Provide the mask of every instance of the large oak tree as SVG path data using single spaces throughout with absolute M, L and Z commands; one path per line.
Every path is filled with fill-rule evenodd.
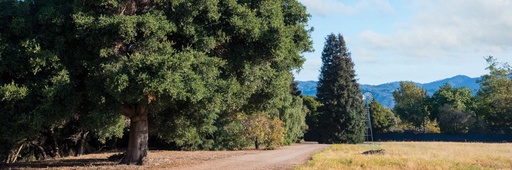
M 303 129 L 303 124 L 294 122 L 297 113 L 291 106 L 299 102 L 288 91 L 292 76 L 291 71 L 300 68 L 304 61 L 300 53 L 311 50 L 310 31 L 305 28 L 309 17 L 304 6 L 294 0 L 245 1 L 223 0 L 182 0 L 172 1 L 150 0 L 113 0 L 91 1 L 87 0 L 61 1 L 8 1 L 13 6 L 21 6 L 25 8 L 12 8 L 1 14 L 3 21 L 0 41 L 7 42 L 0 47 L 3 65 L 1 82 L 4 96 L 3 107 L 9 109 L 30 93 L 26 84 L 34 82 L 22 80 L 19 75 L 31 76 L 30 72 L 14 73 L 5 67 L 13 62 L 22 70 L 46 71 L 35 88 L 46 87 L 51 88 L 32 99 L 31 107 L 24 107 L 28 113 L 39 114 L 35 109 L 53 104 L 56 99 L 64 104 L 66 110 L 57 111 L 67 117 L 83 119 L 85 129 L 104 129 L 115 131 L 122 129 L 119 113 L 130 119 L 129 145 L 122 162 L 126 164 L 142 164 L 148 153 L 148 138 L 150 129 L 159 137 L 172 142 L 195 145 L 205 145 L 215 140 L 216 125 L 238 113 L 250 114 L 264 112 L 284 120 L 291 141 L 298 137 L 296 128 Z M 21 52 L 38 52 L 31 58 L 11 61 L 8 56 L 31 56 Z M 53 15 L 36 15 L 40 6 L 46 6 L 42 11 Z M 42 117 L 41 122 L 52 124 L 53 120 Z M 24 62 L 33 60 L 32 65 L 23 66 Z M 151 127 L 148 123 L 150 119 L 157 126 Z M 52 102 L 40 102 L 44 97 Z M 34 32 L 38 34 L 28 34 L 22 31 Z
M 291 78 L 289 73 L 291 69 L 300 67 L 304 60 L 299 53 L 310 49 L 309 33 L 304 28 L 308 16 L 304 12 L 303 7 L 295 1 L 286 0 L 260 1 L 173 1 L 169 2 L 161 1 L 128 0 L 126 1 L 103 1 L 97 2 L 81 1 L 82 6 L 76 9 L 74 16 L 78 35 L 90 55 L 85 62 L 91 65 L 91 71 L 95 78 L 103 80 L 99 85 L 120 104 L 122 113 L 131 119 L 129 146 L 122 163 L 141 163 L 147 154 L 148 122 L 148 113 L 169 110 L 179 112 L 166 114 L 180 114 L 181 110 L 176 108 L 191 106 L 197 103 L 218 103 L 219 98 L 235 108 L 245 108 L 245 113 L 279 102 L 279 98 L 273 96 L 279 95 L 280 87 L 287 87 Z M 213 113 L 193 110 L 187 114 L 206 114 Z

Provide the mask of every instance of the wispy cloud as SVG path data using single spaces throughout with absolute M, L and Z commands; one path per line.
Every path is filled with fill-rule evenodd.
M 476 77 L 487 73 L 484 57 L 490 55 L 497 57 L 499 61 L 512 63 L 512 9 L 512 0 L 448 0 L 403 1 L 369 0 L 354 1 L 328 0 L 299 0 L 305 5 L 314 18 L 323 17 L 317 20 L 313 19 L 312 26 L 317 28 L 313 34 L 317 51 L 311 54 L 306 54 L 307 61 L 302 72 L 297 77 L 304 80 L 317 79 L 319 58 L 322 47 L 323 37 L 332 32 L 340 32 L 344 34 L 355 63 L 358 76 L 363 83 L 375 84 L 393 81 L 410 80 L 424 83 L 460 74 Z
M 309 12 L 319 15 L 323 16 L 344 15 L 351 15 L 368 10 L 377 10 L 382 11 L 388 13 L 394 13 L 394 10 L 390 4 L 385 0 L 361 0 L 354 4 L 347 4 L 340 0 L 298 0 L 303 4 L 308 7 Z
M 390 50 L 402 56 L 411 57 L 432 57 L 442 55 L 442 57 L 458 57 L 458 55 L 446 55 L 452 53 L 486 52 L 489 54 L 512 50 L 510 43 L 512 39 L 512 1 L 462 0 L 452 0 L 448 1 L 438 0 L 432 0 L 430 1 L 416 1 L 412 6 L 417 12 L 409 21 L 402 23 L 400 28 L 396 31 L 388 34 L 378 33 L 377 31 L 367 30 L 360 33 L 359 37 L 366 46 L 377 50 Z

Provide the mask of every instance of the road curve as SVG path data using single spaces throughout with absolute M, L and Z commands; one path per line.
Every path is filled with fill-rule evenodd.
M 302 164 L 306 163 L 310 159 L 312 154 L 326 148 L 330 145 L 323 144 L 319 144 L 311 142 L 306 142 L 308 143 L 295 144 L 291 146 L 287 146 L 274 150 L 270 150 L 257 153 L 231 157 L 222 159 L 204 162 L 200 164 L 184 167 L 180 167 L 177 169 L 192 170 L 229 170 L 233 169 L 240 170 L 271 169 L 291 169 L 296 166 Z

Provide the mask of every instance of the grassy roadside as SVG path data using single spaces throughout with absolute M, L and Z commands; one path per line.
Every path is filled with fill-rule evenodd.
M 327 149 L 314 155 L 312 160 L 307 164 L 297 167 L 298 170 L 319 169 L 512 169 L 512 143 L 495 144 L 487 143 L 463 143 L 441 142 L 376 142 L 371 144 L 364 144 L 350 145 L 344 144 L 334 145 Z M 366 154 L 362 153 L 370 150 L 382 150 L 380 153 Z

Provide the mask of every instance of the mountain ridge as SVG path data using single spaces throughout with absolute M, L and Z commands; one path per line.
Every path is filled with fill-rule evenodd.
M 463 75 L 458 75 L 456 76 L 439 80 L 428 83 L 418 83 L 414 82 L 417 86 L 421 86 L 427 91 L 428 95 L 432 95 L 438 88 L 446 83 L 448 83 L 454 87 L 467 87 L 471 89 L 473 93 L 476 93 L 480 86 L 477 81 L 481 77 L 473 78 Z M 377 85 L 360 84 L 363 93 L 368 92 L 373 94 L 375 99 L 385 107 L 391 108 L 395 105 L 392 93 L 400 87 L 400 81 L 391 82 Z M 317 81 L 297 81 L 299 90 L 301 90 L 303 95 L 314 96 L 316 95 L 316 87 Z

